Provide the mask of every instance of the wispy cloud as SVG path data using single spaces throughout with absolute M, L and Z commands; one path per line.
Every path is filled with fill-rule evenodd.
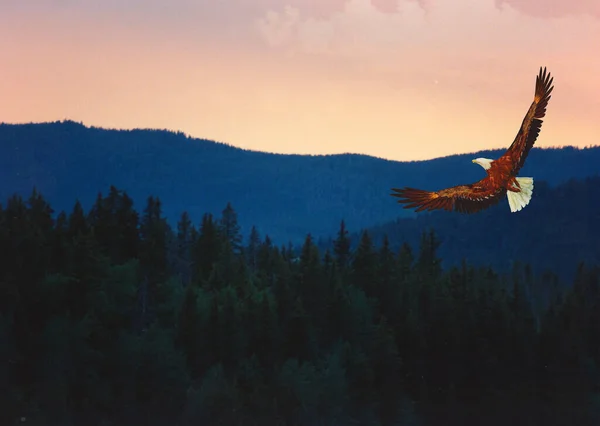
M 300 20 L 299 12 L 297 8 L 290 6 L 286 6 L 283 11 L 279 12 L 270 10 L 266 12 L 265 16 L 257 20 L 257 24 L 259 31 L 269 45 L 274 46 L 279 46 L 292 40 L 295 36 Z
M 545 18 L 554 18 L 572 15 L 589 15 L 600 19 L 600 2 L 596 0 L 495 0 L 498 7 L 507 6 L 530 16 Z
M 509 83 L 513 74 L 494 71 L 506 68 L 534 69 L 541 65 L 567 61 L 566 69 L 581 64 L 600 38 L 600 25 L 595 20 L 569 16 L 549 21 L 534 19 L 511 7 L 497 8 L 493 0 L 429 0 L 426 4 L 408 0 L 397 0 L 395 11 L 379 8 L 370 0 L 347 0 L 340 10 L 333 11 L 329 16 L 318 18 L 304 14 L 297 6 L 287 6 L 279 10 L 270 10 L 256 21 L 257 28 L 268 44 L 288 53 L 348 58 L 354 60 L 353 70 L 394 73 L 401 79 L 425 77 L 431 81 L 452 79 L 459 85 L 465 84 L 478 89 Z M 598 60 L 585 66 L 598 67 Z

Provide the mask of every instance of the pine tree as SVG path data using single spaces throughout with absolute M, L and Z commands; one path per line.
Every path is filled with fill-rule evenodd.
M 194 270 L 194 281 L 201 283 L 207 280 L 211 274 L 221 252 L 221 242 L 219 232 L 211 214 L 205 214 L 202 219 L 198 237 L 193 252 L 193 257 L 192 262 Z
M 322 331 L 322 344 L 326 346 L 340 338 L 344 326 L 346 303 L 346 295 L 343 281 L 337 262 L 332 261 L 327 269 L 325 269 L 326 291 L 326 312 L 323 320 L 324 324 Z
M 65 212 L 61 212 L 57 217 L 52 237 L 51 248 L 52 246 L 49 270 L 53 273 L 65 273 L 68 267 L 69 257 L 68 225 L 68 220 Z
M 313 243 L 312 236 L 308 234 L 303 245 L 300 257 L 298 282 L 298 286 L 304 305 L 314 320 L 319 320 L 324 313 L 326 298 L 326 289 L 323 283 L 323 277 L 321 271 L 320 258 L 317 246 Z
M 396 260 L 392 251 L 391 251 L 388 237 L 385 234 L 382 246 L 378 253 L 377 282 L 377 287 L 375 290 L 375 295 L 379 301 L 382 313 L 388 320 L 392 320 L 400 308 L 399 304 L 402 287 L 395 281 L 396 273 Z
M 2 291 L 8 298 L 0 302 L 5 317 L 11 321 L 14 338 L 14 347 L 18 357 L 12 366 L 12 374 L 15 381 L 21 389 L 27 389 L 34 385 L 36 377 L 35 367 L 39 365 L 41 354 L 37 350 L 39 336 L 43 329 L 46 315 L 41 315 L 44 311 L 43 302 L 39 296 L 43 277 L 49 264 L 47 243 L 50 229 L 52 225 L 51 210 L 38 192 L 34 190 L 27 204 L 17 195 L 12 196 L 8 201 L 5 212 L 6 240 L 6 251 L 2 269 L 5 276 Z
M 4 315 L 9 318 L 9 312 L 14 308 L 16 300 L 18 296 L 17 284 L 15 279 L 10 277 L 14 265 L 8 265 L 0 269 L 0 316 Z M 12 239 L 10 235 L 11 229 L 9 228 L 7 214 L 0 203 L 0 258 L 7 262 L 12 259 L 14 247 L 10 245 Z
M 280 324 L 285 325 L 291 314 L 295 298 L 297 294 L 292 287 L 292 278 L 290 269 L 288 268 L 282 270 L 280 274 L 277 275 L 273 288 L 273 293 L 274 297 L 277 302 L 277 316 Z
M 78 200 L 74 206 L 72 212 L 69 217 L 68 230 L 68 236 L 70 240 L 72 240 L 79 235 L 85 234 L 88 230 L 88 222 L 85 216 L 85 214 L 80 202 Z
M 275 362 L 279 360 L 279 353 L 278 328 L 276 303 L 273 299 L 271 292 L 267 289 L 258 293 L 255 302 L 255 311 L 252 320 L 253 328 L 252 333 L 252 337 L 249 343 L 249 354 L 257 354 L 259 362 L 264 370 L 268 370 L 272 368 Z
M 181 348 L 186 357 L 188 367 L 191 373 L 191 378 L 196 379 L 199 374 L 198 356 L 199 356 L 198 338 L 200 337 L 199 332 L 199 321 L 197 309 L 197 298 L 196 291 L 194 286 L 187 286 L 185 294 L 178 318 L 176 334 L 176 342 L 178 347 Z
M 240 317 L 238 299 L 235 291 L 232 287 L 228 286 L 221 289 L 218 294 L 219 300 L 218 333 L 218 359 L 227 372 L 231 372 L 238 361 L 243 348 L 242 331 L 238 326 Z
M 252 226 L 246 251 L 246 258 L 252 271 L 256 270 L 258 263 L 258 253 L 260 245 L 260 236 L 255 226 Z
M 342 269 L 347 267 L 349 265 L 350 257 L 350 240 L 348 236 L 348 232 L 345 226 L 344 220 L 342 220 L 340 226 L 337 236 L 334 242 L 334 252 L 337 262 Z
M 403 243 L 398 255 L 398 279 L 400 283 L 405 282 L 408 278 L 411 272 L 413 265 L 413 255 L 411 247 L 407 243 Z
M 226 208 L 222 211 L 222 215 L 219 226 L 219 230 L 224 239 L 228 241 L 234 254 L 240 254 L 242 245 L 242 238 L 237 218 L 237 214 L 229 202 L 228 201 Z
M 175 249 L 174 268 L 183 283 L 187 285 L 190 281 L 192 276 L 192 271 L 191 256 L 193 241 L 193 237 L 194 228 L 188 213 L 187 212 L 183 212 L 177 225 L 176 247 Z
M 138 214 L 133 207 L 133 200 L 123 191 L 117 191 L 115 187 L 114 192 L 115 212 L 114 210 L 115 224 L 115 232 L 117 236 L 114 240 L 115 247 L 112 248 L 115 253 L 114 261 L 119 264 L 125 263 L 130 259 L 138 257 L 139 246 L 140 242 L 139 229 L 139 218 Z
M 157 305 L 163 302 L 159 298 L 159 294 L 158 289 L 160 285 L 164 284 L 167 278 L 167 225 L 166 221 L 162 216 L 162 212 L 160 200 L 149 196 L 140 226 L 140 248 L 139 252 L 142 275 L 142 280 L 139 292 L 142 316 L 142 323 L 153 318 Z
M 368 231 L 363 231 L 359 244 L 356 251 L 352 265 L 353 277 L 353 281 L 357 287 L 362 289 L 368 297 L 376 297 L 377 277 L 377 260 L 372 241 Z
M 112 234 L 110 229 L 111 225 L 111 221 L 110 212 L 100 191 L 97 195 L 96 200 L 90 211 L 89 210 L 87 221 L 101 249 L 106 253 L 108 253 L 110 246 L 110 238 Z
M 257 254 L 257 266 L 255 283 L 259 289 L 269 286 L 273 286 L 275 284 L 277 272 L 276 269 L 281 259 L 281 255 L 277 247 L 274 246 L 269 236 L 267 235 L 264 240 L 259 246 Z
M 441 266 L 441 260 L 437 255 L 437 251 L 440 245 L 440 241 L 434 231 L 427 232 L 423 232 L 421 239 L 421 243 L 418 257 L 416 263 L 416 271 L 420 278 L 434 283 L 440 276 L 442 271 Z
M 48 269 L 50 263 L 51 251 L 50 245 L 53 238 L 53 233 L 54 221 L 52 217 L 54 211 L 38 191 L 34 189 L 28 201 L 29 208 L 27 213 L 28 231 L 31 245 L 28 246 L 28 256 L 29 254 L 28 267 L 29 271 L 34 274 L 35 279 L 40 279 L 44 271 Z

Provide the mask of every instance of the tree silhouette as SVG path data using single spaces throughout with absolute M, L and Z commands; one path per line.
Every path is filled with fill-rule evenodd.
M 223 210 L 220 222 L 220 231 L 223 236 L 229 243 L 234 254 L 239 254 L 242 247 L 242 238 L 237 218 L 237 214 L 230 203 L 227 203 L 227 207 Z
M 336 240 L 334 242 L 334 251 L 336 258 L 336 260 L 340 266 L 340 267 L 345 268 L 348 264 L 350 256 L 350 240 L 348 236 L 348 232 L 346 229 L 345 222 L 342 220 L 340 224 L 340 228 L 338 232 Z
M 37 190 L 26 201 L 15 195 L 0 205 L 0 392 L 0 423 L 15 424 L 22 417 L 35 424 L 229 424 L 233 425 L 404 424 L 414 420 L 427 424 L 468 423 L 468 415 L 478 415 L 487 425 L 508 424 L 514 414 L 520 418 L 535 414 L 543 424 L 595 424 L 598 409 L 594 401 L 600 381 L 600 267 L 582 261 L 568 287 L 550 269 L 537 275 L 535 265 L 515 262 L 510 273 L 500 273 L 491 266 L 476 266 L 468 260 L 446 266 L 439 252 L 444 245 L 432 229 L 421 229 L 419 247 L 396 243 L 385 234 L 377 245 L 369 231 L 363 232 L 351 257 L 343 221 L 335 248 L 321 251 L 310 233 L 299 250 L 276 246 L 267 235 L 261 241 L 255 227 L 245 248 L 232 246 L 239 240 L 208 213 L 197 230 L 184 212 L 174 232 L 163 216 L 160 200 L 150 196 L 140 217 L 124 192 L 112 186 L 106 198 L 99 195 L 87 214 L 78 201 L 69 215 L 54 211 Z

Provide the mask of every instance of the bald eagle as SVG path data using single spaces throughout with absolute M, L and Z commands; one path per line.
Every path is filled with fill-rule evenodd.
M 516 177 L 523 165 L 528 154 L 539 134 L 553 87 L 553 79 L 544 67 L 539 73 L 536 79 L 534 99 L 513 142 L 506 152 L 499 158 L 495 160 L 484 158 L 476 158 L 471 161 L 485 169 L 486 175 L 483 179 L 472 184 L 460 185 L 436 191 L 429 191 L 405 187 L 401 189 L 392 188 L 392 196 L 399 198 L 398 203 L 406 204 L 403 208 L 416 208 L 416 211 L 427 211 L 439 209 L 469 213 L 477 212 L 496 204 L 506 195 L 511 212 L 521 211 L 530 202 L 534 186 L 532 177 Z

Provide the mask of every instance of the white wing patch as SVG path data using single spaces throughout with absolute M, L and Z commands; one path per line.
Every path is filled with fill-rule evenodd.
M 507 191 L 507 197 L 509 205 L 511 212 L 517 212 L 521 210 L 528 205 L 531 199 L 534 187 L 533 178 L 529 177 L 517 177 L 516 179 L 520 186 L 521 190 L 520 192 Z

